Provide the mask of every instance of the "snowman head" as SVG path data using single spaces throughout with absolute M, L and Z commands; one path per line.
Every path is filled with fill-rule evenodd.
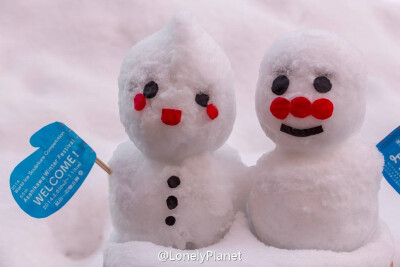
M 365 79 L 363 62 L 359 51 L 344 40 L 326 31 L 320 30 L 307 30 L 285 34 L 269 47 L 262 61 L 260 68 L 256 94 L 256 109 L 259 121 L 266 134 L 276 143 L 279 148 L 306 152 L 318 150 L 343 141 L 360 128 L 364 117 L 365 109 Z
M 198 25 L 193 17 L 184 13 L 179 13 L 164 28 L 136 44 L 130 51 L 122 63 L 119 79 L 119 105 L 121 122 L 130 138 L 143 153 L 152 158 L 176 161 L 206 151 L 213 151 L 222 145 L 226 140 L 231 132 L 235 117 L 235 99 L 233 87 L 233 77 L 230 63 L 223 51 L 203 29 Z

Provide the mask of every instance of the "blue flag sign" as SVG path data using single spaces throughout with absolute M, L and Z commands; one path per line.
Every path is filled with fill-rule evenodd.
M 87 176 L 96 160 L 96 154 L 91 147 L 86 144 L 78 135 L 65 125 L 59 122 L 54 122 L 44 127 L 31 136 L 30 143 L 33 147 L 38 147 L 38 149 L 16 166 L 11 175 L 10 180 L 10 185 L 12 194 L 15 200 L 24 211 L 31 216 L 37 218 L 42 218 L 47 217 L 54 213 L 64 206 L 79 188 Z
M 384 155 L 385 163 L 383 171 L 383 175 L 390 185 L 400 194 L 400 126 L 394 130 L 377 145 L 377 147 L 382 154 Z

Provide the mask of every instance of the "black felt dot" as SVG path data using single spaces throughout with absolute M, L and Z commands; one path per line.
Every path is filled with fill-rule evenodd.
M 195 99 L 196 103 L 203 107 L 207 107 L 208 106 L 209 96 L 207 94 L 203 93 L 197 93 Z
M 171 188 L 175 188 L 179 186 L 180 185 L 180 181 L 179 177 L 175 176 L 171 176 L 167 181 L 169 187 Z
M 143 95 L 147 98 L 151 98 L 155 97 L 158 91 L 158 84 L 156 82 L 152 81 L 150 81 L 150 82 L 146 84 L 143 91 Z
M 178 205 L 178 200 L 174 195 L 173 197 L 172 195 L 168 197 L 166 201 L 168 208 L 172 210 L 173 209 L 175 209 Z
M 171 216 L 169 216 L 165 219 L 165 223 L 169 226 L 170 226 L 174 225 L 176 221 L 175 217 Z
M 313 85 L 316 91 L 317 91 L 320 93 L 326 93 L 330 91 L 332 87 L 332 85 L 330 81 L 327 77 L 323 76 L 321 76 L 314 79 Z
M 284 75 L 280 75 L 274 79 L 271 89 L 273 93 L 277 95 L 281 95 L 285 93 L 289 86 L 290 81 L 289 81 L 288 77 Z

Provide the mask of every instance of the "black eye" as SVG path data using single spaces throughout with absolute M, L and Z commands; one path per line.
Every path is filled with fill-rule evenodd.
M 207 107 L 209 99 L 209 96 L 207 94 L 203 93 L 197 93 L 195 99 L 196 103 L 200 105 L 200 106 Z
M 317 91 L 320 93 L 326 93 L 330 91 L 332 87 L 332 85 L 330 81 L 327 77 L 323 76 L 321 76 L 314 79 L 313 85 L 316 91 Z
M 277 95 L 281 95 L 285 93 L 289 86 L 289 81 L 288 77 L 284 75 L 280 75 L 274 79 L 271 89 L 273 93 Z
M 153 81 L 150 81 L 150 82 L 146 84 L 143 91 L 143 95 L 147 98 L 152 98 L 157 95 L 158 89 L 158 84 Z

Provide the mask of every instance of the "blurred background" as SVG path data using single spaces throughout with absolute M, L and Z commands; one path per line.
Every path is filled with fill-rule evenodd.
M 75 131 L 96 150 L 98 156 L 105 161 L 109 160 L 116 145 L 128 138 L 119 122 L 117 92 L 117 79 L 122 59 L 132 45 L 162 27 L 176 12 L 184 10 L 192 12 L 205 29 L 224 49 L 231 61 L 234 70 L 237 101 L 237 121 L 228 143 L 239 151 L 245 164 L 253 165 L 261 154 L 272 149 L 274 145 L 261 130 L 254 109 L 254 96 L 259 64 L 268 45 L 280 35 L 286 32 L 305 28 L 324 28 L 336 33 L 356 44 L 365 56 L 369 72 L 368 91 L 368 109 L 365 122 L 360 134 L 362 138 L 375 144 L 400 124 L 400 69 L 400 1 L 292 1 L 231 0 L 175 1 L 150 0 L 146 1 L 29 1 L 1 0 L 0 5 L 0 167 L 0 266 L 14 267 L 25 266 L 102 266 L 102 249 L 110 231 L 107 197 L 108 189 L 106 173 L 96 166 L 87 178 L 80 190 L 64 208 L 49 218 L 39 220 L 31 218 L 20 210 L 12 198 L 9 188 L 9 176 L 14 167 L 34 150 L 29 144 L 29 137 L 41 127 L 54 121 L 62 121 Z M 395 262 L 400 263 L 400 197 L 383 179 L 380 197 L 381 218 L 388 223 L 397 245 Z

